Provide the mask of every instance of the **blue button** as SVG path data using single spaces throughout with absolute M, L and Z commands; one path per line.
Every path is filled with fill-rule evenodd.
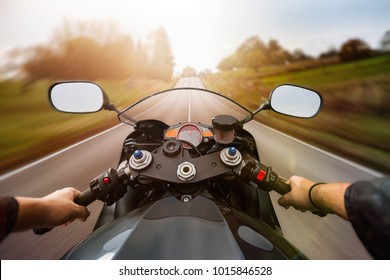
M 228 151 L 228 154 L 231 156 L 235 156 L 237 152 L 237 149 L 234 147 L 230 147 Z
M 136 150 L 133 155 L 135 159 L 141 159 L 143 156 L 143 154 L 141 150 Z

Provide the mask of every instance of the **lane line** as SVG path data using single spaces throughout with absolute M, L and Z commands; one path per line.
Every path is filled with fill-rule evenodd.
M 188 95 L 188 122 L 191 122 L 191 93 L 189 90 Z
M 24 171 L 41 163 L 52 158 L 65 152 L 71 149 L 87 142 L 102 135 L 115 129 L 125 124 L 120 124 L 118 125 L 113 127 L 81 141 L 65 148 L 59 151 L 55 152 L 35 161 L 25 165 L 12 171 L 6 173 L 0 176 L 0 182 L 13 176 Z
M 151 107 L 148 109 L 137 115 L 131 118 L 135 118 L 134 119 L 140 116 L 141 116 L 146 113 L 152 110 L 162 103 L 165 102 L 166 99 L 172 96 L 168 95 L 165 97 L 156 104 Z

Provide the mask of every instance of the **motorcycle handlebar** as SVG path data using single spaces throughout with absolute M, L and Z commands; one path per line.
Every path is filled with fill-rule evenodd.
M 279 175 L 272 171 L 272 168 L 263 164 L 254 158 L 246 154 L 241 172 L 241 178 L 246 181 L 255 183 L 259 188 L 265 191 L 275 191 L 282 195 L 283 195 L 291 191 L 290 185 L 286 184 L 286 179 L 282 178 Z
M 105 172 L 90 182 L 90 187 L 78 196 L 74 201 L 77 204 L 83 206 L 87 206 L 98 199 L 104 202 L 108 205 L 110 205 L 115 202 L 126 193 L 126 186 L 121 181 L 127 177 L 126 173 L 122 169 L 118 172 L 113 169 L 110 169 L 106 172 Z M 286 180 L 273 172 L 271 167 L 266 166 L 250 156 L 246 156 L 243 166 L 240 173 L 243 180 L 254 182 L 258 184 L 260 188 L 266 191 L 275 191 L 282 195 L 283 195 L 291 191 L 290 185 L 286 184 Z M 52 228 L 35 228 L 33 230 L 35 234 L 41 235 L 52 230 Z
M 96 198 L 92 193 L 90 188 L 88 188 L 88 189 L 81 193 L 74 201 L 76 204 L 83 206 L 87 206 L 96 200 Z

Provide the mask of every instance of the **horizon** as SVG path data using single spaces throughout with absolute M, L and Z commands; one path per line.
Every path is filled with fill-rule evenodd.
M 0 30 L 2 37 L 0 44 L 0 55 L 4 57 L 5 53 L 15 48 L 23 48 L 48 43 L 55 29 L 61 26 L 64 20 L 72 22 L 94 21 L 118 23 L 121 31 L 130 34 L 133 40 L 145 40 L 150 32 L 160 27 L 165 29 L 169 37 L 175 64 L 175 73 L 188 66 L 198 71 L 208 69 L 215 71 L 219 62 L 225 57 L 231 54 L 249 37 L 257 36 L 266 43 L 271 39 L 277 40 L 281 46 L 289 51 L 293 51 L 299 48 L 307 54 L 315 57 L 331 48 L 337 48 L 348 39 L 357 38 L 364 40 L 373 49 L 379 48 L 381 40 L 386 31 L 390 30 L 390 1 L 380 0 L 369 1 L 361 0 L 349 0 L 338 3 L 329 3 L 329 1 L 317 1 L 299 0 L 293 1 L 219 0 L 209 1 L 205 0 L 191 1 L 170 0 L 162 1 L 155 0 L 135 1 L 116 0 L 108 2 L 103 0 L 85 1 L 70 0 L 66 1 L 41 0 L 32 4 L 27 0 L 2 0 L 0 4 Z

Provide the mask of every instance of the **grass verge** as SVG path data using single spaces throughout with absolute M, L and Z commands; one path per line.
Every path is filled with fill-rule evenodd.
M 18 166 L 48 154 L 107 129 L 119 123 L 114 112 L 104 111 L 92 114 L 66 114 L 55 111 L 50 105 L 48 99 L 48 91 L 51 81 L 40 81 L 26 89 L 17 81 L 2 81 L 0 85 L 1 100 L 0 105 L 0 174 Z M 158 80 L 149 80 L 137 79 L 137 80 L 113 82 L 101 81 L 96 81 L 106 92 L 110 98 L 111 102 L 121 109 L 129 105 L 143 97 L 158 91 L 173 87 L 173 81 L 166 82 Z

